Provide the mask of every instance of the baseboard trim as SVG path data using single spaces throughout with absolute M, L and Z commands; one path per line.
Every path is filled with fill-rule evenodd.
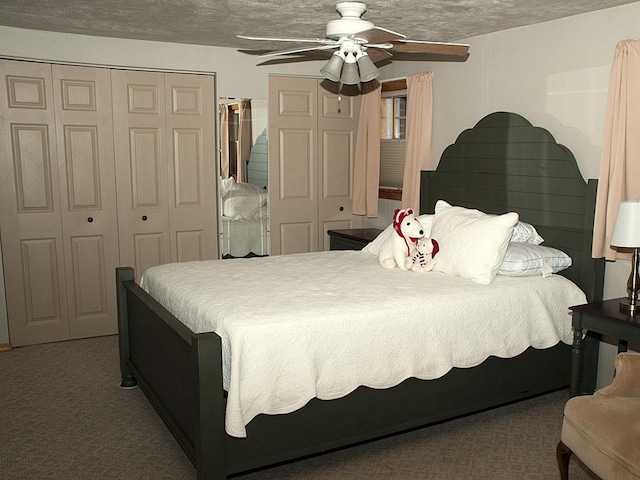
M 5 344 L 0 344 L 0 352 L 7 352 L 13 350 L 13 348 L 11 344 L 9 343 L 3 343 Z

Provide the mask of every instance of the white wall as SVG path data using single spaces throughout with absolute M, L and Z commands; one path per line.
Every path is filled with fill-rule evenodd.
M 308 75 L 319 76 L 319 69 L 324 65 L 322 61 L 291 63 L 279 65 L 257 66 L 258 61 L 254 56 L 238 52 L 234 49 L 182 44 L 142 41 L 68 34 L 21 29 L 0 26 L 0 57 L 18 58 L 82 64 L 197 72 L 216 72 L 218 97 L 268 99 L 268 77 L 269 73 Z
M 560 143 L 572 149 L 584 178 L 598 178 L 603 124 L 609 76 L 615 48 L 618 40 L 640 37 L 640 2 L 632 4 L 536 25 L 529 26 L 463 40 L 470 44 L 470 58 L 464 63 L 425 63 L 397 62 L 384 71 L 385 77 L 394 78 L 426 70 L 434 71 L 434 143 L 432 152 L 438 159 L 446 146 L 465 128 L 471 127 L 485 115 L 495 111 L 508 110 L 521 114 L 535 125 L 548 129 Z

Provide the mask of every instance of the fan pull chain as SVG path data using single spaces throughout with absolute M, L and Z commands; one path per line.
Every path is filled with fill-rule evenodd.
M 338 113 L 341 113 L 341 89 L 342 85 L 340 80 L 338 80 Z

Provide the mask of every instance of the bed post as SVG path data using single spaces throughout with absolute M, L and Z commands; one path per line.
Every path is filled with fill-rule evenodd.
M 117 309 L 118 325 L 119 347 L 120 369 L 122 377 L 121 388 L 132 388 L 136 386 L 137 382 L 131 373 L 127 365 L 130 350 L 129 345 L 128 315 L 127 306 L 127 292 L 123 282 L 130 281 L 134 281 L 135 277 L 134 270 L 129 267 L 120 267 L 116 269 L 117 295 Z
M 198 358 L 199 429 L 195 455 L 195 461 L 198 480 L 219 480 L 226 479 L 226 444 L 225 421 L 225 404 L 222 373 L 222 350 L 221 339 L 216 333 L 208 333 L 195 336 L 194 350 Z
M 584 260 L 585 266 L 590 269 L 585 276 L 590 280 L 588 285 L 584 286 L 583 289 L 587 289 L 585 292 L 589 302 L 600 301 L 603 299 L 604 272 L 605 262 L 604 258 L 592 258 L 593 235 L 584 237 L 585 244 L 584 247 Z M 585 230 L 593 232 L 595 219 L 595 211 L 598 181 L 597 179 L 589 179 L 587 183 L 587 210 L 585 216 Z

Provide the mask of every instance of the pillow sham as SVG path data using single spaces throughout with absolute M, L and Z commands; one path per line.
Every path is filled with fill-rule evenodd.
M 488 284 L 493 281 L 502 262 L 515 225 L 518 221 L 518 214 L 514 212 L 506 213 L 502 215 L 488 215 L 478 210 L 450 205 L 442 199 L 436 203 L 434 217 L 431 230 L 431 237 L 439 243 L 440 249 L 435 259 L 434 271 L 450 274 L 469 279 L 480 284 Z
M 391 224 L 383 230 L 379 235 L 362 249 L 363 252 L 375 255 L 377 256 L 381 246 L 393 232 L 393 224 Z M 434 216 L 433 214 L 424 214 L 416 217 L 420 222 L 424 230 L 425 236 L 430 236 L 431 228 Z
M 511 242 L 508 246 L 503 261 L 498 270 L 498 275 L 507 276 L 538 276 L 536 275 L 548 276 L 566 269 L 572 265 L 572 260 L 565 252 L 551 247 L 526 243 Z
M 533 225 L 520 221 L 515 225 L 512 236 L 510 241 L 512 242 L 529 243 L 538 245 L 543 243 L 544 239 L 540 236 Z

